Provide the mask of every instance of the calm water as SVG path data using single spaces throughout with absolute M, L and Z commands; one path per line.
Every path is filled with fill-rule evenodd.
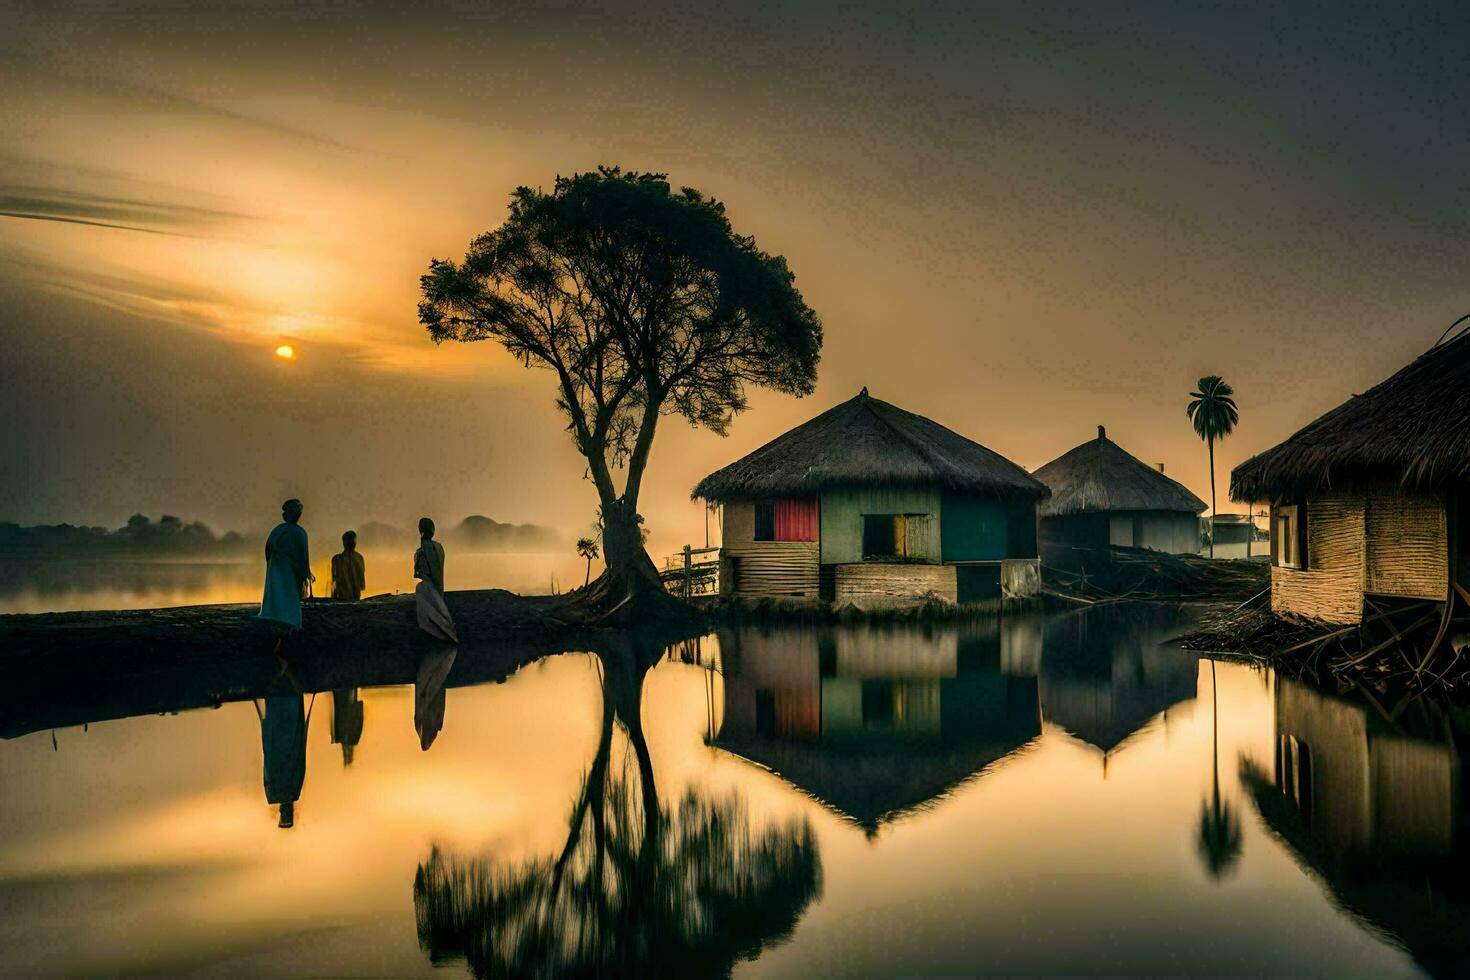
M 1186 622 L 1179 612 L 1102 610 L 940 629 L 808 628 L 723 632 L 651 657 L 645 674 L 631 657 L 569 653 L 532 663 L 499 685 L 457 686 L 466 665 L 440 655 L 421 664 L 417 685 L 299 695 L 283 677 L 266 700 L 24 735 L 0 747 L 0 973 L 65 972 L 412 975 L 441 971 L 502 975 L 727 973 L 780 977 L 1074 973 L 1252 973 L 1400 975 L 1453 971 L 1469 931 L 1454 858 L 1461 836 L 1457 720 L 1423 714 L 1391 726 L 1360 706 L 1242 666 L 1204 663 L 1160 643 Z M 297 795 L 293 828 L 280 829 L 264 784 L 279 798 Z
M 0 614 L 106 609 L 154 608 L 205 603 L 260 602 L 264 575 L 264 559 L 232 561 L 103 560 L 91 559 L 45 560 L 0 557 Z M 587 571 L 585 561 L 574 555 L 465 554 L 450 550 L 447 568 L 447 586 L 452 589 L 504 588 L 523 594 L 545 594 L 582 585 Z M 412 550 L 365 552 L 368 593 L 413 592 Z M 312 553 L 317 595 L 329 594 L 331 552 L 319 548 Z M 594 576 L 602 570 L 599 562 L 591 570 Z

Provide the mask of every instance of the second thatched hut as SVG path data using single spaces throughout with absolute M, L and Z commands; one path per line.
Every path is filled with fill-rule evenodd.
M 1038 506 L 1040 546 L 1048 563 L 1069 567 L 1085 559 L 1105 558 L 1113 546 L 1143 548 L 1177 554 L 1197 554 L 1200 549 L 1199 515 L 1207 508 L 1203 500 L 1164 473 L 1162 464 L 1152 468 L 1108 439 L 1104 426 L 1098 426 L 1098 435 L 1036 470 L 1033 475 L 1049 487 L 1052 495 Z

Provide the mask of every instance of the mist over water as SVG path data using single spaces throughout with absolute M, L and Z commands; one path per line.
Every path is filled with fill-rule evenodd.
M 47 559 L 0 557 L 0 614 L 152 608 L 211 603 L 259 603 L 264 579 L 264 558 L 231 560 L 107 559 Z M 449 551 L 445 585 L 451 590 L 502 588 L 522 594 L 544 594 L 582 586 L 587 570 L 587 563 L 569 550 L 569 554 L 478 554 Z M 412 547 L 397 550 L 364 550 L 368 595 L 413 591 Z M 319 547 L 313 551 L 314 595 L 330 595 L 330 550 Z M 601 562 L 593 562 L 593 578 L 601 571 Z

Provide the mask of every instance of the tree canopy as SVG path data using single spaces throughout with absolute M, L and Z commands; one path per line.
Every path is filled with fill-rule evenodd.
M 512 195 L 508 218 L 501 227 L 476 237 L 461 263 L 435 258 L 421 281 L 420 319 L 435 342 L 495 340 L 526 365 L 551 369 L 558 382 L 558 403 L 599 494 L 609 565 L 623 565 L 629 551 L 643 552 L 636 533 L 638 493 L 660 415 L 677 415 L 692 424 L 724 435 L 734 414 L 747 407 L 746 386 L 756 385 L 799 396 L 812 392 L 822 341 L 821 321 L 802 299 L 784 259 L 759 250 L 753 238 L 736 234 L 721 203 L 691 188 L 673 189 L 664 175 L 607 168 L 557 179 L 550 192 L 521 186 Z M 613 470 L 626 468 L 623 487 L 614 484 Z

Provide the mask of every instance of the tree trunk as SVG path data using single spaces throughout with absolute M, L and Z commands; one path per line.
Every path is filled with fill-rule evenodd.
M 1209 552 L 1210 559 L 1214 557 L 1214 549 L 1217 526 L 1216 482 L 1214 466 L 1213 445 L 1213 437 L 1208 435 L 1207 440 L 1209 459 L 1209 466 L 1211 485 L 1210 547 Z
M 608 573 L 629 591 L 640 591 L 648 587 L 661 588 L 657 568 L 643 546 L 641 528 L 638 518 L 621 500 L 610 508 L 604 507 L 602 532 L 603 547 Z

